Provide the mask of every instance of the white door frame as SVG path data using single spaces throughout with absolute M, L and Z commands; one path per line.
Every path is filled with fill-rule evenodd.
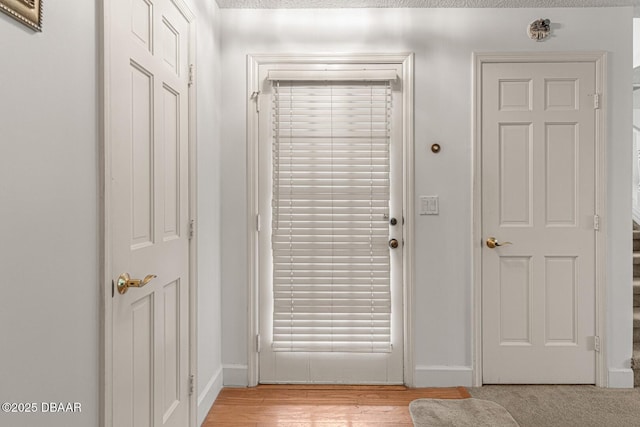
M 258 76 L 259 66 L 267 64 L 364 64 L 369 63 L 402 65 L 403 115 L 403 210 L 405 219 L 404 232 L 403 294 L 404 316 L 404 383 L 413 386 L 413 294 L 414 290 L 413 269 L 414 244 L 413 240 L 414 220 L 413 210 L 414 177 L 413 166 L 414 136 L 413 117 L 414 113 L 413 88 L 413 53 L 401 53 L 399 54 L 268 54 L 248 55 L 247 66 L 247 189 L 248 270 L 248 293 L 249 297 L 247 346 L 248 352 L 248 386 L 257 386 L 259 379 L 258 344 L 256 339 L 259 331 L 258 270 L 258 234 L 257 229 L 258 199 L 258 124 L 254 94 L 259 93 L 260 85 Z
M 599 230 L 596 234 L 595 251 L 596 322 L 595 331 L 600 340 L 600 351 L 596 353 L 596 386 L 608 387 L 606 364 L 606 312 L 605 308 L 606 294 L 606 243 L 607 237 L 606 216 L 606 103 L 607 99 L 606 88 L 606 63 L 607 57 L 605 52 L 545 52 L 521 53 L 473 53 L 473 113 L 472 138 L 473 144 L 472 241 L 472 290 L 473 312 L 472 318 L 473 386 L 482 386 L 482 247 L 483 243 L 482 224 L 482 85 L 482 65 L 486 63 L 541 63 L 583 62 L 594 63 L 596 70 L 596 93 L 600 95 L 600 108 L 595 110 L 595 145 L 595 169 L 596 181 L 595 186 L 596 214 L 600 216 Z
M 99 264 L 101 281 L 99 285 L 101 298 L 100 304 L 99 397 L 99 427 L 114 427 L 112 417 L 113 403 L 112 399 L 113 387 L 111 378 L 113 374 L 112 355 L 113 347 L 112 310 L 114 293 L 111 270 L 112 266 L 112 226 L 109 215 L 112 206 L 111 195 L 112 188 L 108 173 L 111 169 L 111 144 L 109 106 L 110 99 L 109 94 L 111 82 L 109 70 L 111 65 L 110 56 L 111 49 L 110 38 L 110 28 L 112 17 L 110 13 L 111 2 L 119 0 L 102 0 L 98 18 L 101 24 L 99 30 L 99 43 L 104 47 L 99 57 L 99 87 L 98 104 L 100 128 L 99 143 L 99 192 L 100 198 L 99 237 L 100 243 Z M 196 297 L 197 283 L 197 232 L 190 241 L 189 256 L 190 291 L 189 311 L 189 371 L 194 379 L 194 391 L 190 394 L 189 411 L 190 427 L 197 427 L 197 301 Z M 194 79 L 189 86 L 189 143 L 189 219 L 196 222 L 197 204 L 196 141 L 196 83 Z M 196 39 L 195 16 L 183 0 L 171 0 L 190 22 L 189 47 L 189 63 L 196 67 Z

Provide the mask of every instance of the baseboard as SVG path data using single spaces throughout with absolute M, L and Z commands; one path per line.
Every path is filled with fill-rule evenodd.
M 434 365 L 430 366 L 416 366 L 414 374 L 414 387 L 441 387 L 464 386 L 468 387 L 472 386 L 473 372 L 472 368 L 467 366 L 447 366 Z
M 634 375 L 633 370 L 629 368 L 621 369 L 616 369 L 610 368 L 608 371 L 608 388 L 634 388 Z
M 472 387 L 472 382 L 473 372 L 470 367 L 462 366 L 416 366 L 414 377 L 414 387 L 446 387 L 459 386 Z M 608 388 L 634 388 L 634 377 L 632 369 L 609 369 L 608 374 Z
M 248 387 L 248 365 L 234 365 L 223 365 L 223 382 L 224 386 L 239 387 Z
M 204 421 L 223 386 L 223 370 L 221 366 L 211 378 L 206 385 L 203 390 L 198 396 L 197 407 L 197 425 L 200 426 Z

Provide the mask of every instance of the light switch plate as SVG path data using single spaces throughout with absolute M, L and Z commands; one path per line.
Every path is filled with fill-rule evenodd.
M 439 215 L 439 196 L 420 196 L 420 215 Z

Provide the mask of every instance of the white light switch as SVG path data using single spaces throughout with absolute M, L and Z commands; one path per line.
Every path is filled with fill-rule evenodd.
M 439 200 L 438 196 L 420 196 L 420 215 L 439 215 Z

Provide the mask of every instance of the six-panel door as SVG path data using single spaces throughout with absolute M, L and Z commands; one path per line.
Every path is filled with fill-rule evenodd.
M 595 383 L 595 236 L 594 225 L 595 205 L 595 67 L 593 63 L 498 63 L 482 65 L 482 225 L 483 241 L 492 237 L 504 245 L 491 248 L 484 242 L 482 251 L 482 313 L 483 383 Z
M 167 0 L 145 0 L 117 1 L 110 1 L 110 66 L 108 79 L 110 170 L 110 209 L 112 276 L 115 280 L 124 272 L 139 280 L 150 274 L 158 276 L 141 288 L 131 287 L 123 294 L 115 292 L 112 306 L 113 358 L 113 425 L 118 427 L 187 426 L 189 421 L 189 176 L 188 139 L 189 23 L 174 2 Z

